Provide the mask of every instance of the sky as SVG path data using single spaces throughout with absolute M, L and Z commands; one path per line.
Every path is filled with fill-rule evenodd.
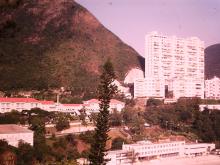
M 195 36 L 199 38 L 205 42 L 205 47 L 209 46 L 213 44 L 220 43 L 220 0 L 75 0 L 80 4 L 89 10 L 104 26 L 115 34 L 126 43 L 134 48 L 140 55 L 144 56 L 144 49 L 145 35 L 152 31 L 158 31 L 158 32 L 168 36 L 176 35 L 178 37 L 182 37 L 186 38 L 188 37 Z

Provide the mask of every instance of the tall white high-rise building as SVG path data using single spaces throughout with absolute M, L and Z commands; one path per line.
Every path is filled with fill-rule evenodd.
M 157 84 L 160 83 L 156 81 L 162 81 L 164 86 L 165 91 L 165 95 L 163 97 L 167 96 L 175 98 L 184 97 L 197 97 L 204 98 L 204 42 L 196 37 L 184 38 L 178 38 L 175 36 L 167 36 L 160 34 L 156 32 L 152 32 L 147 34 L 145 40 L 145 78 L 149 78 L 154 79 Z M 150 86 L 145 86 L 146 90 L 149 88 L 153 88 Z
M 220 99 L 220 79 L 218 77 L 214 77 L 214 78 L 207 80 L 205 80 L 205 97 L 209 99 Z
M 196 37 L 184 38 L 178 38 L 175 36 L 167 36 L 160 34 L 156 32 L 152 32 L 146 35 L 145 42 L 145 77 L 156 77 L 164 80 L 164 86 L 166 86 L 166 90 L 172 92 L 174 98 L 185 97 L 199 97 L 204 98 L 204 42 Z

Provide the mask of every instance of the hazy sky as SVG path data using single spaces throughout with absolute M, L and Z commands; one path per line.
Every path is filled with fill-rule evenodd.
M 107 28 L 114 33 L 124 41 L 138 51 L 142 55 L 144 55 L 144 41 L 145 35 L 149 32 L 153 31 L 157 31 L 166 35 L 175 35 L 181 37 L 185 37 L 196 36 L 205 42 L 205 47 L 213 44 L 220 43 L 220 0 L 75 0 L 79 3 L 86 8 Z

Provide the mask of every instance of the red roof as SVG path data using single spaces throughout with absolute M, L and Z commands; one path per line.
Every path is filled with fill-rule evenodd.
M 43 101 L 38 101 L 41 103 L 47 105 L 55 104 L 54 101 L 49 101 L 45 100 Z
M 37 102 L 39 101 L 33 98 L 0 98 L 0 102 Z
M 61 104 L 64 106 L 76 106 L 74 107 L 78 106 L 82 106 L 84 104 Z

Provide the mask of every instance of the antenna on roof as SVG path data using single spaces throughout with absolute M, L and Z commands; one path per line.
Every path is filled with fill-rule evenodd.
M 59 104 L 59 94 L 57 94 L 57 104 Z

